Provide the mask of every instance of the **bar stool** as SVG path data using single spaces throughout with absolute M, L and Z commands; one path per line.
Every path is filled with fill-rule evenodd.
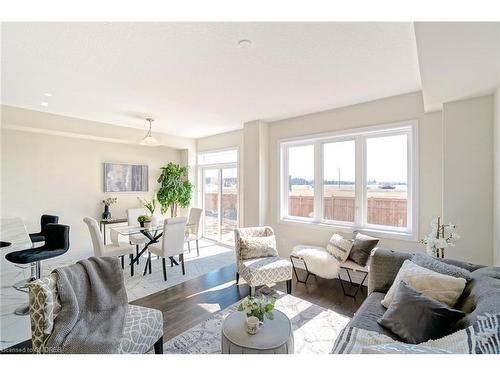
M 29 234 L 30 238 L 33 243 L 37 242 L 41 242 L 45 241 L 45 229 L 48 223 L 49 224 L 57 224 L 59 219 L 59 217 L 54 215 L 49 215 L 45 214 L 43 215 L 42 215 L 40 220 L 41 226 L 40 224 L 41 228 L 40 232 L 36 233 L 31 233 Z
M 44 236 L 45 244 L 40 247 L 16 251 L 6 254 L 5 258 L 9 261 L 16 264 L 26 264 L 35 263 L 35 273 L 34 278 L 38 280 L 41 276 L 41 261 L 59 256 L 67 252 L 69 248 L 69 226 L 65 225 L 49 223 L 45 225 Z M 24 306 L 15 310 L 15 315 L 26 315 L 30 312 L 28 306 Z

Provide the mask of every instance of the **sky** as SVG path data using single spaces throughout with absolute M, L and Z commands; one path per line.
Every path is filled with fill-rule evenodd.
M 376 137 L 367 139 L 367 179 L 380 182 L 389 181 L 407 181 L 407 139 L 406 135 L 396 135 L 398 136 Z M 324 144 L 324 178 L 327 180 L 338 180 L 338 173 L 340 167 L 340 177 L 342 181 L 354 181 L 355 177 L 355 146 L 353 140 Z M 301 177 L 312 181 L 314 174 L 314 145 L 307 145 L 289 148 L 289 163 L 290 175 L 293 177 Z

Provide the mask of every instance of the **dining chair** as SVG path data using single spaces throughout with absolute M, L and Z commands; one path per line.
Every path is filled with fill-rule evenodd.
M 118 236 L 119 236 L 118 232 L 111 230 L 110 233 L 112 243 L 105 245 L 97 222 L 94 218 L 86 217 L 83 220 L 88 227 L 90 233 L 94 251 L 94 255 L 98 257 L 103 257 L 107 256 L 112 257 L 114 256 L 121 257 L 121 264 L 124 269 L 124 256 L 129 255 L 131 262 L 131 276 L 134 276 L 134 262 L 132 261 L 134 257 L 134 247 L 124 242 L 119 242 Z
M 201 229 L 201 215 L 203 210 L 199 208 L 191 208 L 188 221 L 186 228 L 186 235 L 185 242 L 187 242 L 189 252 L 191 251 L 190 244 L 191 241 L 195 241 L 196 244 L 197 256 L 199 256 L 199 240 L 202 234 Z
M 59 217 L 54 215 L 49 215 L 45 214 L 41 216 L 40 221 L 40 232 L 34 233 L 30 233 L 29 236 L 31 240 L 33 243 L 46 241 L 45 240 L 46 232 L 46 226 L 49 224 L 57 224 L 59 219 Z
M 126 210 L 127 220 L 129 226 L 138 226 L 139 224 L 137 220 L 139 216 L 146 215 L 147 213 L 145 208 L 141 207 L 142 208 L 130 208 Z M 133 234 L 129 235 L 129 240 L 130 244 L 135 245 L 136 249 L 137 264 L 139 265 L 139 259 L 138 255 L 139 253 L 139 246 L 144 245 L 149 242 L 148 238 L 143 235 L 139 233 L 140 234 Z
M 164 221 L 163 233 L 161 245 L 159 244 L 153 244 L 149 245 L 148 250 L 149 252 L 148 263 L 151 271 L 151 253 L 156 255 L 162 258 L 164 280 L 167 281 L 166 263 L 166 259 L 178 255 L 182 268 L 182 274 L 185 275 L 185 269 L 183 249 L 184 248 L 185 230 L 187 221 L 187 217 L 179 217 L 175 218 L 169 218 Z

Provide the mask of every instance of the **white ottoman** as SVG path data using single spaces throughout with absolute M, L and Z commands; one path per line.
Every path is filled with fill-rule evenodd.
M 293 332 L 290 321 L 286 315 L 278 310 L 274 310 L 274 320 L 265 320 L 265 323 L 255 335 L 248 334 L 246 330 L 246 314 L 242 312 L 233 312 L 223 321 L 221 340 L 223 354 L 293 354 L 294 348 Z

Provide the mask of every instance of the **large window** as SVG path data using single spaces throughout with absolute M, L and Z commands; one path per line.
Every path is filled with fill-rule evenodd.
M 282 220 L 348 227 L 414 238 L 416 231 L 415 225 L 416 209 L 415 173 L 416 153 L 416 123 L 386 125 L 366 128 L 319 137 L 284 141 L 280 145 L 281 164 L 280 207 L 280 216 Z

